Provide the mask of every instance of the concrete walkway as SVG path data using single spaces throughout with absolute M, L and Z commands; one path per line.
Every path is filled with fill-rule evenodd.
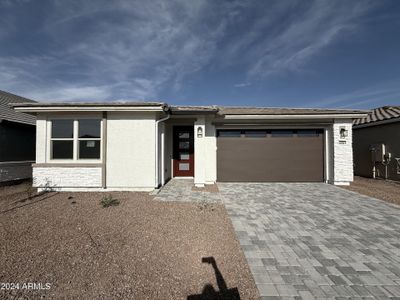
M 337 298 L 375 298 L 384 299 L 400 297 L 400 208 L 393 205 L 326 184 L 242 183 L 218 183 L 219 190 L 263 299 L 272 299 L 276 297 L 292 299 Z
M 165 201 L 192 202 L 221 202 L 220 193 L 213 193 L 200 189 L 194 189 L 194 183 L 193 179 L 171 179 L 166 185 L 161 188 L 159 192 L 155 196 L 154 200 Z

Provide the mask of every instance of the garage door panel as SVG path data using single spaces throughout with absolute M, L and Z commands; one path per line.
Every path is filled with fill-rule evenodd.
M 323 134 L 313 137 L 298 137 L 296 134 L 292 137 L 272 137 L 270 136 L 262 138 L 230 137 L 219 137 L 217 143 L 218 148 L 217 153 L 217 171 L 218 181 L 236 182 L 302 182 L 323 181 Z

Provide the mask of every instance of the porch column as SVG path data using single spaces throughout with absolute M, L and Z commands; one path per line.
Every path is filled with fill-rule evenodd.
M 353 163 L 352 140 L 352 119 L 346 119 L 342 120 L 340 119 L 336 119 L 333 124 L 332 128 L 333 152 L 333 179 L 335 185 L 349 185 L 353 180 Z M 342 135 L 341 131 L 344 131 L 343 135 Z
M 194 183 L 196 187 L 204 187 L 206 179 L 206 154 L 205 131 L 205 125 L 206 121 L 204 116 L 199 116 L 194 124 L 194 162 L 195 160 L 194 167 Z
M 159 178 L 161 178 L 161 185 L 162 187 L 165 183 L 165 123 L 162 123 L 160 128 L 161 132 L 160 148 L 161 148 L 160 154 L 161 162 L 159 169 Z
M 102 121 L 102 169 L 102 188 L 106 190 L 107 184 L 107 168 L 106 170 L 107 164 L 107 116 L 107 112 L 103 112 Z

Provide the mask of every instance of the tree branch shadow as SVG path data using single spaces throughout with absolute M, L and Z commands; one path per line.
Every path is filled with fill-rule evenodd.
M 45 200 L 49 198 L 53 197 L 59 193 L 57 192 L 50 193 L 52 194 L 47 193 L 36 196 L 30 199 L 33 199 L 41 196 L 46 195 L 46 196 L 35 201 L 16 206 L 9 209 L 3 210 L 5 211 L 0 211 L 0 214 L 2 214 L 21 208 L 27 206 L 32 205 Z M 13 203 L 23 202 L 25 202 L 20 200 Z

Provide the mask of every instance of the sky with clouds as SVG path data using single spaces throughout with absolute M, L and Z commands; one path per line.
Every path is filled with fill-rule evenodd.
M 334 0 L 276 0 L 260 1 L 170 0 L 134 1 L 130 0 L 58 1 L 0 0 L 0 89 L 37 100 L 48 101 L 155 100 L 176 104 L 207 105 L 211 104 L 234 105 L 305 107 L 370 108 L 390 104 L 400 104 L 400 1 L 396 0 Z

